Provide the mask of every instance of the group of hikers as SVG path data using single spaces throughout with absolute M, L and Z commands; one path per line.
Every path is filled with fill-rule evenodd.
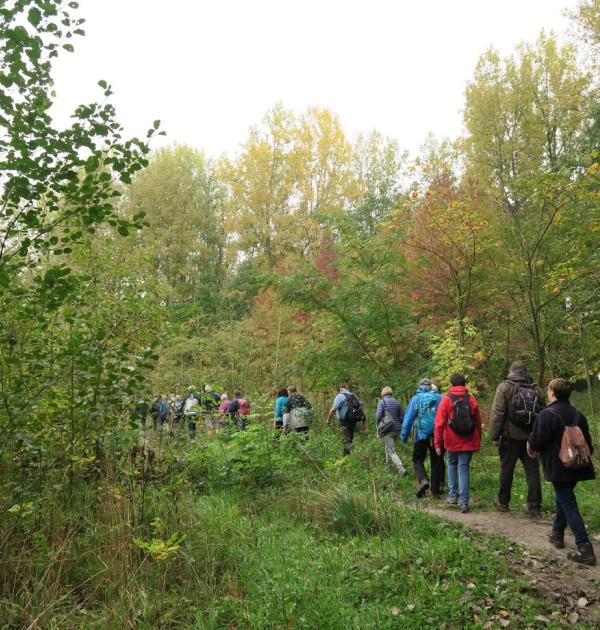
M 527 483 L 527 511 L 533 517 L 541 516 L 542 494 L 540 475 L 540 460 L 546 481 L 552 482 L 555 494 L 555 516 L 548 540 L 557 548 L 564 548 L 564 532 L 568 524 L 574 535 L 577 550 L 566 555 L 573 561 L 588 565 L 596 565 L 596 557 L 579 510 L 574 490 L 578 482 L 596 478 L 591 459 L 593 448 L 588 422 L 583 413 L 570 404 L 571 384 L 566 378 L 554 378 L 544 393 L 533 381 L 524 363 L 519 361 L 512 364 L 506 378 L 497 387 L 489 415 L 488 431 L 491 442 L 498 449 L 500 469 L 498 492 L 493 501 L 499 511 L 508 513 L 514 473 L 518 460 L 523 464 Z M 470 467 L 473 454 L 480 450 L 482 438 L 482 416 L 475 396 L 467 389 L 464 374 L 454 373 L 444 396 L 429 378 L 422 378 L 405 411 L 389 385 L 382 389 L 374 417 L 377 433 L 384 446 L 386 471 L 405 476 L 407 471 L 396 449 L 398 439 L 405 445 L 413 435 L 412 461 L 417 483 L 416 497 L 423 498 L 429 491 L 433 498 L 442 498 L 447 468 L 447 502 L 465 513 L 469 511 Z M 217 425 L 245 430 L 250 405 L 238 389 L 231 400 L 206 384 L 202 397 L 191 390 L 185 398 L 178 395 L 158 397 L 150 409 L 155 429 L 167 423 L 172 427 L 183 419 L 187 420 L 190 439 L 196 439 L 197 424 L 201 419 L 211 430 Z M 276 430 L 300 433 L 307 439 L 311 420 L 314 416 L 313 405 L 293 386 L 279 388 L 276 393 L 273 426 Z M 336 415 L 343 444 L 343 456 L 351 453 L 355 434 L 359 425 L 367 432 L 367 418 L 359 397 L 344 383 L 340 387 L 326 416 L 327 425 Z M 148 410 L 140 409 L 139 413 L 144 427 Z M 430 472 L 429 476 L 424 465 L 429 455 Z
M 217 425 L 229 427 L 234 426 L 240 429 L 245 429 L 247 425 L 247 417 L 250 412 L 250 403 L 243 396 L 240 390 L 234 391 L 234 396 L 231 401 L 227 393 L 219 394 L 208 384 L 203 387 L 203 395 L 196 391 L 194 387 L 190 387 L 188 393 L 183 397 L 179 394 L 173 394 L 169 396 L 165 394 L 158 396 L 150 406 L 142 399 L 138 401 L 135 412 L 143 429 L 145 429 L 148 415 L 152 418 L 153 426 L 156 431 L 166 426 L 172 431 L 183 421 L 187 422 L 188 433 L 191 440 L 195 440 L 199 422 L 203 422 L 209 430 L 214 430 Z
M 497 387 L 490 412 L 488 428 L 491 441 L 498 450 L 500 463 L 499 490 L 493 501 L 496 509 L 508 513 L 516 461 L 521 461 L 526 475 L 528 513 L 533 517 L 541 516 L 542 494 L 539 469 L 540 459 L 545 479 L 553 484 L 555 495 L 555 515 L 549 539 L 556 548 L 564 548 L 564 532 L 568 524 L 574 535 L 577 550 L 566 555 L 573 561 L 588 565 L 596 565 L 596 557 L 579 510 L 574 490 L 577 482 L 595 479 L 591 456 L 593 449 L 588 422 L 583 413 L 570 403 L 571 383 L 565 378 L 556 378 L 549 382 L 546 394 L 534 383 L 523 362 L 514 362 L 507 376 Z M 418 486 L 415 496 L 422 498 L 429 490 L 433 498 L 440 498 L 443 494 L 445 473 L 444 458 L 447 453 L 447 502 L 465 513 L 469 511 L 470 465 L 474 453 L 480 450 L 482 437 L 482 417 L 476 398 L 468 391 L 464 374 L 454 373 L 450 379 L 450 387 L 445 395 L 441 395 L 430 379 L 422 378 L 405 411 L 389 386 L 382 389 L 375 416 L 377 431 L 385 449 L 386 470 L 391 471 L 394 466 L 401 477 L 408 473 L 396 450 L 397 441 L 404 443 L 414 434 L 412 460 Z M 359 421 L 367 431 L 366 418 L 357 396 L 343 383 L 327 415 L 327 423 L 336 413 L 340 425 L 345 455 L 351 452 L 354 433 Z M 430 478 L 424 466 L 428 453 L 430 461 Z

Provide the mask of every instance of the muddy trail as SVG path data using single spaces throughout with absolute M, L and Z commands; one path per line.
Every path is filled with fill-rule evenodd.
M 600 628 L 600 566 L 591 567 L 579 565 L 567 559 L 567 553 L 576 549 L 569 529 L 565 533 L 565 549 L 556 549 L 547 539 L 551 528 L 551 520 L 542 518 L 534 520 L 510 513 L 490 512 L 476 510 L 465 514 L 446 506 L 420 505 L 421 509 L 441 518 L 462 524 L 470 529 L 489 535 L 500 536 L 515 544 L 514 548 L 510 547 L 511 555 L 510 561 L 516 574 L 520 575 L 529 585 L 532 593 L 555 603 L 559 610 L 551 617 L 538 619 L 541 623 L 554 624 L 558 621 L 570 626 L 586 621 L 588 626 Z M 596 536 L 593 540 L 598 553 L 600 536 Z

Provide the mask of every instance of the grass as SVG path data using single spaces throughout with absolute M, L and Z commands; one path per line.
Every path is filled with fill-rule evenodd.
M 510 563 L 519 549 L 501 539 L 480 535 L 410 507 L 417 484 L 412 476 L 402 479 L 385 474 L 383 448 L 374 434 L 357 436 L 354 455 L 341 458 L 341 440 L 334 430 L 316 425 L 308 442 L 295 435 L 285 436 L 257 423 L 245 433 L 187 441 L 184 430 L 176 439 L 153 440 L 157 456 L 147 479 L 139 462 L 118 455 L 99 480 L 79 482 L 69 499 L 51 486 L 40 490 L 40 501 L 31 501 L 2 522 L 3 548 L 0 567 L 0 616 L 5 628 L 189 628 L 229 630 L 247 628 L 407 628 L 431 626 L 442 628 L 494 628 L 507 618 L 513 627 L 551 627 L 536 621 L 538 614 L 551 614 L 554 604 L 532 596 L 528 585 L 515 578 Z M 472 493 L 475 509 L 489 509 L 496 490 L 498 466 L 496 450 L 487 444 L 472 462 Z M 598 529 L 599 500 L 593 490 L 596 484 L 582 484 L 578 491 L 582 511 L 593 529 Z M 513 509 L 525 508 L 524 475 L 515 475 Z M 551 488 L 545 483 L 544 508 L 552 510 Z M 411 447 L 400 448 L 401 458 L 410 465 Z M 405 498 L 403 506 L 394 499 L 399 495 Z

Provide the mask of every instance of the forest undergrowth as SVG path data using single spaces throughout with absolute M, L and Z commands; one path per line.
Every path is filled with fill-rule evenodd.
M 388 475 L 383 470 L 383 449 L 374 433 L 358 436 L 353 454 L 342 459 L 340 436 L 317 420 L 308 439 L 274 432 L 267 412 L 254 414 L 252 424 L 246 432 L 203 433 L 192 443 L 181 426 L 175 433 L 127 430 L 108 435 L 98 455 L 81 464 L 71 480 L 55 478 L 27 501 L 12 507 L 2 525 L 0 567 L 2 628 L 364 628 L 391 628 L 435 626 L 442 628 L 559 627 L 569 623 L 567 614 L 554 602 L 541 599 L 526 578 L 512 569 L 522 550 L 506 539 L 480 534 L 417 509 L 414 496 L 415 480 Z M 497 477 L 497 459 L 491 446 L 486 446 L 473 462 L 472 492 L 475 510 L 490 510 Z M 600 499 L 583 484 L 578 494 L 582 511 L 592 532 L 600 531 Z M 515 475 L 514 509 L 525 508 L 523 475 Z M 546 486 L 543 508 L 551 515 L 551 490 Z M 410 464 L 410 448 L 400 448 L 402 460 Z M 578 627 L 594 627 L 582 619 Z

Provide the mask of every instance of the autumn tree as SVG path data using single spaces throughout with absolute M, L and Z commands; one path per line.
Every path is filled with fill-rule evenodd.
M 540 381 L 544 379 L 552 346 L 560 343 L 557 327 L 572 314 L 565 308 L 563 294 L 548 291 L 544 279 L 563 252 L 560 245 L 558 227 L 562 218 L 577 210 L 572 206 L 569 192 L 572 172 L 577 160 L 580 139 L 588 111 L 590 78 L 577 67 L 574 47 L 559 47 L 555 39 L 542 35 L 535 46 L 522 44 L 516 55 L 503 60 L 491 50 L 481 58 L 467 92 L 465 119 L 468 132 L 468 174 L 481 183 L 495 209 L 496 232 L 501 238 L 502 247 L 509 253 L 510 266 L 502 272 L 513 278 L 511 294 L 516 322 L 522 323 L 523 331 L 531 340 Z

